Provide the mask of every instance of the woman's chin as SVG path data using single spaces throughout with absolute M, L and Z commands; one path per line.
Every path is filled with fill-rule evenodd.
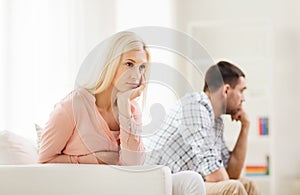
M 129 90 L 131 90 L 131 88 L 118 88 L 117 91 L 121 93 L 125 92 Z

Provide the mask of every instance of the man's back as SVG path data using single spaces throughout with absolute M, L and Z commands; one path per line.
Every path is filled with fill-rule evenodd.
M 192 93 L 184 96 L 168 114 L 160 130 L 156 132 L 154 136 L 147 140 L 149 148 L 152 151 L 147 155 L 146 164 L 161 164 L 170 167 L 173 173 L 185 170 L 192 170 L 204 175 L 223 165 L 223 158 L 226 164 L 229 157 L 229 152 L 223 140 L 223 123 L 220 117 L 215 121 L 211 104 L 205 93 Z

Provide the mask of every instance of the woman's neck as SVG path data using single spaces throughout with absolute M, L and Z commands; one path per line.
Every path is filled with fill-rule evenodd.
M 97 94 L 95 94 L 96 101 L 96 105 L 98 109 L 105 111 L 110 111 L 112 106 L 116 100 L 116 92 L 114 92 L 113 87 L 110 87 L 105 90 Z

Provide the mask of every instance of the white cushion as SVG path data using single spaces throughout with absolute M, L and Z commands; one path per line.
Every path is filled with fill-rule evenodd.
M 38 156 L 37 151 L 35 147 L 29 140 L 10 131 L 0 131 L 0 164 L 6 165 L 13 164 L 33 164 L 38 162 Z
M 55 194 L 72 195 L 80 195 L 84 194 L 93 195 L 172 195 L 172 178 L 170 169 L 168 167 L 160 166 L 115 166 L 91 164 L 36 164 L 34 165 L 0 165 L 0 194 L 11 195 L 19 195 L 23 194 L 28 195 L 34 194 L 51 195 Z

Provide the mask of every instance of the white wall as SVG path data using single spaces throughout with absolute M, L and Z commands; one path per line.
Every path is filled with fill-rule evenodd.
M 274 156 L 273 160 L 274 182 L 274 192 L 279 195 L 284 194 L 300 194 L 300 155 L 299 151 L 300 145 L 299 139 L 300 135 L 300 123 L 299 125 L 300 117 L 300 90 L 298 86 L 300 82 L 299 71 L 300 73 L 300 24 L 297 22 L 300 17 L 298 10 L 300 3 L 297 1 L 282 1 L 277 0 L 274 5 L 275 47 L 274 70 L 273 69 L 274 80 L 274 87 L 272 95 L 274 99 L 273 109 L 274 115 L 273 125 L 274 131 L 274 146 L 273 150 Z M 297 182 L 294 178 L 298 178 Z
M 117 0 L 116 3 L 117 31 L 127 30 L 138 27 L 139 28 L 152 26 L 153 28 L 157 27 L 172 28 L 174 25 L 174 2 L 171 0 L 150 0 L 152 1 L 144 0 Z M 167 86 L 161 81 L 148 82 L 147 89 L 147 100 L 143 106 L 143 122 L 144 126 L 151 124 L 152 120 L 156 116 L 151 116 L 150 110 L 155 109 L 153 105 L 158 104 L 162 106 L 166 110 L 169 105 L 177 98 L 170 87 Z M 168 51 L 168 49 L 158 49 L 152 45 L 148 47 L 150 53 L 152 65 L 152 70 L 153 70 L 155 66 L 159 66 L 157 63 L 166 65 L 172 67 L 174 64 L 174 53 Z M 160 37 L 160 35 L 156 33 L 152 33 L 152 36 Z M 153 74 L 158 74 L 158 72 L 151 71 L 151 79 Z M 146 44 L 149 44 L 144 36 L 143 38 Z M 144 33 L 141 34 L 147 34 L 147 31 L 140 30 Z M 147 129 L 152 129 L 150 128 L 144 128 Z M 156 94 L 160 94 L 159 96 Z
M 0 96 L 0 122 L 4 127 L 7 123 L 7 119 L 8 109 L 7 104 L 4 102 L 8 101 L 8 96 L 5 96 L 5 95 L 7 88 L 8 83 L 7 80 L 7 74 L 2 70 L 6 70 L 10 67 L 6 66 L 6 65 L 8 61 L 8 52 L 7 54 L 8 46 L 8 41 L 7 37 L 9 32 L 2 29 L 4 29 L 8 27 L 8 19 L 7 21 L 8 16 L 7 11 L 8 13 L 8 6 L 6 1 L 0 1 L 0 42 L 3 44 L 0 44 L 0 54 L 0 70 L 1 68 L 0 75 L 0 91 L 1 89 Z
M 258 1 L 260 0 L 248 1 L 242 1 L 236 0 L 222 1 L 214 0 L 210 1 L 202 0 L 185 0 L 187 1 L 176 0 L 176 7 L 175 5 L 176 13 L 176 26 L 179 30 L 186 31 L 188 26 L 189 22 L 201 21 L 228 20 L 232 21 L 241 20 L 266 20 L 270 18 L 270 14 L 271 10 L 268 9 L 271 4 L 271 0 Z
M 241 64 L 241 68 L 245 70 L 249 86 L 247 96 L 268 97 L 257 105 L 258 99 L 248 98 L 246 105 L 253 101 L 249 110 L 269 113 L 271 124 L 270 130 L 271 132 L 271 182 L 271 190 L 270 194 L 274 195 L 289 194 L 299 194 L 300 179 L 300 157 L 299 152 L 300 144 L 299 140 L 300 134 L 299 127 L 300 105 L 299 101 L 300 91 L 298 85 L 300 82 L 299 72 L 300 68 L 299 64 L 300 44 L 300 27 L 297 23 L 299 16 L 297 9 L 300 5 L 297 1 L 285 1 L 281 0 L 273 1 L 267 0 L 241 1 L 237 0 L 221 1 L 190 0 L 184 1 L 177 0 L 175 9 L 176 21 L 176 28 L 185 32 L 189 32 L 189 27 L 190 23 L 204 23 L 216 22 L 220 24 L 225 23 L 247 22 L 252 21 L 261 22 L 270 26 L 270 31 L 269 48 L 265 54 L 267 61 L 258 61 L 253 58 L 253 62 L 245 63 L 242 58 L 225 55 L 220 55 L 220 48 L 227 48 L 222 45 L 226 40 L 222 41 L 222 34 L 211 27 L 211 35 L 206 37 L 204 31 L 198 39 L 202 45 L 208 49 L 213 58 L 217 61 L 219 59 L 227 59 L 237 64 Z M 244 51 L 242 46 L 237 48 L 231 47 L 239 44 L 233 41 L 231 45 L 227 45 L 230 52 L 224 53 L 229 54 L 239 50 Z M 219 45 L 215 51 L 211 45 Z M 210 39 L 215 35 L 221 36 L 214 39 Z M 253 38 L 249 41 L 258 41 Z M 228 37 L 225 34 L 223 39 Z M 237 41 L 241 38 L 237 36 Z
M 173 27 L 174 21 L 174 2 L 171 0 L 163 0 L 165 1 L 157 0 L 150 0 L 152 1 L 144 0 L 116 0 L 116 15 L 117 19 L 116 21 L 117 31 L 126 30 L 132 28 L 146 26 L 154 26 Z

